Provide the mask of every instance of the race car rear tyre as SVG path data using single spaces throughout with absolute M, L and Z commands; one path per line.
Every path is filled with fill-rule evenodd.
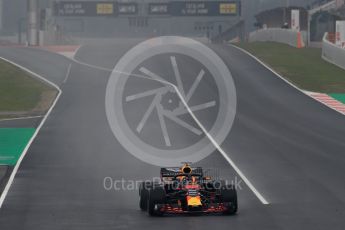
M 159 209 L 159 205 L 161 205 L 165 203 L 165 192 L 163 188 L 161 187 L 154 187 L 148 191 L 148 201 L 147 210 L 149 215 L 152 216 L 162 216 L 163 214 Z
M 139 191 L 139 198 L 140 196 L 139 204 L 140 208 L 142 211 L 146 211 L 147 210 L 148 198 L 148 192 L 149 194 L 148 188 L 149 190 L 152 186 L 152 182 L 143 182 L 140 184 Z
M 238 209 L 237 193 L 236 189 L 232 186 L 224 186 L 221 190 L 221 195 L 222 201 L 224 205 L 227 209 L 223 213 L 223 214 L 228 215 L 233 215 L 237 213 Z

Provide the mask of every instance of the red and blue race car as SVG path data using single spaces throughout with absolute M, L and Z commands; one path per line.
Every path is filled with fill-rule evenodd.
M 231 184 L 227 184 L 222 180 L 216 180 L 203 175 L 203 169 L 200 167 L 192 167 L 188 164 L 184 164 L 182 167 L 170 168 L 161 168 L 161 178 L 159 182 L 147 181 L 141 183 L 139 190 L 140 202 L 139 200 L 140 210 L 147 211 L 150 216 L 160 216 L 164 214 L 200 213 L 220 213 L 228 215 L 236 214 L 238 209 L 237 194 L 235 187 Z

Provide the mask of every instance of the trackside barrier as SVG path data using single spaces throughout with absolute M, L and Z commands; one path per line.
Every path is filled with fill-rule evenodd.
M 322 58 L 327 61 L 343 69 L 345 69 L 345 49 L 339 47 L 334 44 L 327 39 L 328 35 L 328 33 L 325 33 L 322 44 Z
M 249 38 L 249 42 L 262 41 L 269 41 L 287 44 L 294 47 L 298 48 L 302 48 L 305 47 L 307 37 L 307 33 L 306 31 L 302 31 L 300 32 L 288 29 L 273 28 L 269 28 L 267 29 L 261 29 L 250 33 Z

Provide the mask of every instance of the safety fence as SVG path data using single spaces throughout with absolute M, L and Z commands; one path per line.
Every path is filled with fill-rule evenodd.
M 261 29 L 250 33 L 249 38 L 249 42 L 262 41 L 269 41 L 283 43 L 298 48 L 304 48 L 307 41 L 307 33 L 308 32 L 304 31 L 299 32 L 294 30 L 277 28 L 269 28 L 267 29 Z
M 337 46 L 335 44 L 328 40 L 328 33 L 325 33 L 323 40 L 322 47 L 322 58 L 327 61 L 331 63 L 340 67 L 341 68 L 345 69 L 345 49 Z

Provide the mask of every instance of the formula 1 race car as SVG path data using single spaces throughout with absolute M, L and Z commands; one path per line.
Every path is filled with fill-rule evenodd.
M 180 168 L 161 168 L 161 176 L 160 181 L 155 182 L 151 181 L 142 182 L 139 189 L 139 198 L 140 196 L 139 206 L 142 211 L 147 211 L 150 216 L 160 216 L 164 214 L 200 213 L 221 213 L 227 215 L 232 215 L 236 213 L 238 209 L 237 198 L 237 193 L 234 185 L 228 185 L 222 180 L 217 180 L 204 176 L 202 168 L 198 167 L 193 168 L 189 164 L 185 164 Z

